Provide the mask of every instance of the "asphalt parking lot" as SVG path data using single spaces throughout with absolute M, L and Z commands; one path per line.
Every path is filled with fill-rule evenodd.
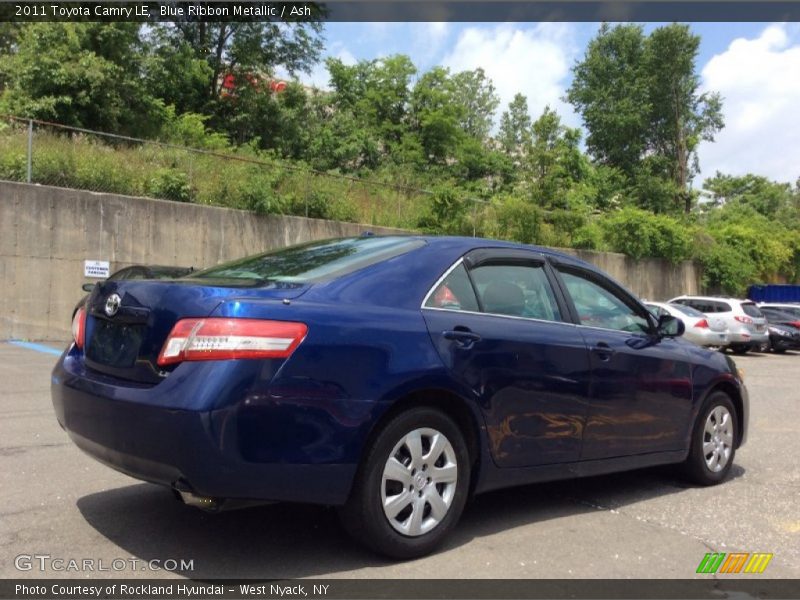
M 49 398 L 49 375 L 57 356 L 33 349 L 0 342 L 0 577 L 105 577 L 378 578 L 691 578 L 706 552 L 774 552 L 765 577 L 800 577 L 800 465 L 797 460 L 800 422 L 800 355 L 753 355 L 735 359 L 744 368 L 752 402 L 750 440 L 737 456 L 731 479 L 719 487 L 702 489 L 687 485 L 669 467 L 495 492 L 475 498 L 445 548 L 433 556 L 401 564 L 378 559 L 350 541 L 341 529 L 331 508 L 278 504 L 212 515 L 178 504 L 168 490 L 138 482 L 98 464 L 75 448 L 55 420 Z M 102 561 L 107 568 L 119 558 L 136 567 L 97 572 L 17 570 L 15 556 L 48 555 L 52 558 Z M 192 572 L 144 571 L 129 560 L 193 560 Z

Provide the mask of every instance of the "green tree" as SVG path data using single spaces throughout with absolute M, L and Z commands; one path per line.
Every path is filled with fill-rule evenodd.
M 644 67 L 645 39 L 642 27 L 638 25 L 620 25 L 613 28 L 604 23 L 596 37 L 590 41 L 583 59 L 575 65 L 573 82 L 566 96 L 582 117 L 588 132 L 586 143 L 588 149 L 599 162 L 618 168 L 629 177 L 633 177 L 640 160 L 647 149 L 648 128 L 650 123 L 650 98 L 648 80 Z
M 143 73 L 148 91 L 155 97 L 161 99 L 165 104 L 174 106 L 178 114 L 187 112 L 208 113 L 209 109 L 208 91 L 213 77 L 212 68 L 205 59 L 197 57 L 194 49 L 186 41 L 177 41 L 167 37 L 164 29 L 157 28 L 149 31 L 145 39 L 146 48 L 149 50 L 143 59 Z
M 705 192 L 714 206 L 721 207 L 726 206 L 731 207 L 737 205 L 751 207 L 763 216 L 775 217 L 782 209 L 791 211 L 795 204 L 796 196 L 790 184 L 774 182 L 765 177 L 752 174 L 747 174 L 743 176 L 735 176 L 727 175 L 717 172 L 715 176 L 705 180 L 704 185 Z
M 527 99 L 523 94 L 517 93 L 509 104 L 508 110 L 503 112 L 500 123 L 498 140 L 506 153 L 512 155 L 518 155 L 530 142 L 531 117 L 530 117 Z
M 584 58 L 574 66 L 574 78 L 567 97 L 582 116 L 588 129 L 587 146 L 597 161 L 620 169 L 628 178 L 643 206 L 660 211 L 668 209 L 690 212 L 694 198 L 688 183 L 699 170 L 696 149 L 701 140 L 711 141 L 723 125 L 720 96 L 714 93 L 699 93 L 699 80 L 695 69 L 699 40 L 685 25 L 674 24 L 658 28 L 646 37 L 640 25 L 619 25 L 614 27 L 604 24 L 589 45 Z M 660 198 L 671 196 L 669 204 L 651 199 L 653 191 Z
M 435 165 L 442 165 L 455 156 L 459 145 L 466 136 L 466 132 L 462 129 L 461 125 L 466 117 L 465 106 L 455 101 L 455 86 L 447 68 L 435 67 L 420 77 L 411 94 L 411 116 L 414 129 L 419 137 L 426 160 Z
M 106 131 L 139 135 L 152 135 L 158 132 L 165 116 L 163 103 L 148 92 L 141 76 L 142 62 L 145 49 L 139 35 L 140 25 L 131 23 L 31 23 L 19 30 L 15 53 L 2 57 L 0 71 L 7 84 L 2 97 L 3 109 L 13 114 Z
M 266 21 L 212 23 L 186 16 L 169 23 L 162 23 L 155 26 L 158 36 L 168 48 L 180 47 L 186 44 L 192 49 L 196 58 L 206 61 L 210 72 L 206 92 L 208 100 L 216 100 L 220 95 L 223 76 L 228 73 L 264 77 L 272 77 L 279 66 L 291 74 L 309 71 L 318 60 L 323 46 L 322 35 L 322 26 L 320 22 L 300 22 L 288 24 Z M 180 2 L 185 10 L 188 4 L 200 5 L 204 2 Z
M 478 68 L 477 70 L 460 72 L 453 76 L 453 100 L 464 107 L 463 115 L 460 125 L 467 135 L 482 142 L 488 138 L 493 125 L 493 116 L 500 103 L 493 84 L 482 69 Z
M 646 41 L 643 65 L 648 78 L 650 114 L 648 132 L 648 148 L 659 156 L 666 158 L 670 177 L 676 186 L 685 212 L 689 213 L 692 206 L 692 196 L 688 189 L 689 182 L 699 170 L 699 166 L 696 149 L 700 141 L 713 141 L 715 133 L 722 129 L 723 124 L 721 96 L 716 93 L 699 93 L 699 79 L 695 67 L 700 41 L 699 36 L 693 35 L 687 25 L 673 24 L 655 29 Z
M 366 127 L 372 130 L 376 136 L 390 144 L 400 142 L 407 129 L 407 115 L 411 78 L 416 74 L 416 68 L 408 57 L 403 55 L 397 55 L 370 61 L 361 61 L 355 65 L 348 66 L 338 59 L 328 59 L 327 63 L 333 94 L 331 100 L 335 110 L 351 112 Z
M 568 208 L 567 196 L 572 187 L 587 175 L 588 164 L 579 147 L 581 135 L 579 130 L 562 125 L 560 116 L 547 106 L 542 114 L 531 126 L 529 143 L 525 153 L 524 166 L 525 176 L 529 178 L 529 187 L 532 201 L 539 206 L 547 208 Z

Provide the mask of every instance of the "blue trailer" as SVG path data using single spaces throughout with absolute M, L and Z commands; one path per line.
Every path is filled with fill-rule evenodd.
M 786 303 L 800 303 L 800 285 L 780 284 L 766 284 L 762 285 L 751 285 L 748 289 L 747 297 L 751 300 L 757 302 Z

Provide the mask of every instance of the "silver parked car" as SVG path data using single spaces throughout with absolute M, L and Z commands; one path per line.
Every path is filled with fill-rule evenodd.
M 769 336 L 766 319 L 753 301 L 725 297 L 703 296 L 684 296 L 671 299 L 668 303 L 689 306 L 703 313 L 711 319 L 723 319 L 728 329 L 729 347 L 734 353 L 745 354 L 751 349 L 756 350 L 769 344 Z
M 711 318 L 691 307 L 686 305 L 655 302 L 646 302 L 645 304 L 656 317 L 667 315 L 677 318 L 685 324 L 685 331 L 682 337 L 700 346 L 725 348 L 729 343 L 727 326 L 724 319 L 718 318 Z

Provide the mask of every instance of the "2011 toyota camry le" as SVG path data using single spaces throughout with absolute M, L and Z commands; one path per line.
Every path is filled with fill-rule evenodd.
M 478 239 L 437 237 L 365 236 L 308 243 L 239 260 L 170 281 L 108 281 L 98 284 L 73 321 L 74 340 L 52 371 L 52 398 L 58 420 L 79 447 L 98 460 L 133 477 L 173 488 L 187 503 L 215 510 L 240 501 L 294 501 L 338 506 L 345 529 L 374 550 L 396 558 L 420 556 L 433 550 L 454 528 L 470 495 L 509 486 L 680 462 L 694 482 L 708 486 L 724 481 L 747 434 L 748 393 L 732 359 L 681 340 L 682 323 L 668 315 L 657 319 L 629 292 L 592 266 L 573 257 L 537 247 Z

